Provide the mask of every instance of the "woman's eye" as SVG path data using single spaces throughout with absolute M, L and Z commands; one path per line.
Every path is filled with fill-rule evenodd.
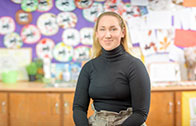
M 116 28 L 112 28 L 112 31 L 116 31 L 117 29 Z
M 106 29 L 99 29 L 100 31 L 104 31 Z

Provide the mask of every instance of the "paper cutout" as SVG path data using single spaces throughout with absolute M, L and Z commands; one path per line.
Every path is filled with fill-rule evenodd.
M 58 10 L 59 9 L 61 11 L 73 11 L 76 7 L 74 1 L 75 0 L 55 0 L 55 4 Z
M 182 47 L 187 47 L 196 46 L 196 31 L 186 30 L 184 30 L 176 29 L 175 34 L 174 44 L 177 46 Z
M 82 11 L 83 17 L 87 20 L 91 22 L 95 22 L 97 18 L 104 10 L 103 5 L 101 3 L 97 3 L 95 1 L 91 7 L 87 9 L 83 9 Z
M 74 48 L 74 53 L 73 60 L 75 61 L 82 62 L 80 61 L 85 61 L 90 59 L 90 48 L 86 46 L 80 45 L 82 46 L 78 46 Z
M 21 36 L 24 43 L 31 44 L 36 43 L 41 37 L 40 31 L 38 29 L 35 25 L 29 24 L 31 25 L 26 25 L 22 28 L 21 32 Z
M 138 6 L 133 6 L 129 3 L 125 3 L 127 4 L 124 4 L 124 11 L 122 13 L 122 17 L 126 20 L 128 21 L 130 18 L 137 17 L 141 15 L 140 10 Z
M 26 11 L 27 12 L 31 12 L 36 10 L 38 6 L 38 0 L 22 0 L 21 6 L 22 10 Z
M 169 52 L 171 46 L 173 45 L 174 41 L 174 37 L 175 33 L 173 32 L 176 32 L 172 29 L 159 29 L 155 31 L 157 32 L 156 33 L 157 37 L 156 38 L 158 43 L 157 44 L 157 48 L 158 50 L 156 51 L 161 52 Z
M 93 43 L 93 31 L 94 33 L 93 28 L 89 28 L 85 27 L 81 29 L 80 32 L 80 40 L 82 44 L 88 45 L 92 45 Z
M 38 1 L 38 6 L 37 11 L 43 12 L 50 11 L 48 10 L 52 9 L 53 5 L 53 0 L 38 0 L 39 2 Z
M 23 25 L 30 24 L 32 21 L 32 14 L 30 12 L 26 12 L 22 10 L 18 10 L 16 13 L 15 18 L 16 18 L 16 22 L 19 24 Z
M 104 11 L 112 11 L 117 13 L 121 15 L 123 15 L 121 14 L 125 11 L 124 8 L 124 3 L 120 0 L 106 0 L 104 4 Z
M 56 21 L 56 15 L 52 13 L 45 13 L 41 15 L 40 15 L 37 21 L 37 25 L 40 31 L 43 35 L 50 36 L 54 35 L 58 32 L 59 28 L 59 27 Z
M 12 17 L 6 16 L 2 17 L 0 19 L 0 34 L 4 34 L 3 35 L 14 32 L 15 30 L 15 23 Z
M 154 53 L 157 53 L 158 49 L 157 45 L 158 41 L 157 43 L 156 32 L 156 30 L 146 30 L 148 29 L 141 31 L 140 30 L 141 34 L 140 32 L 141 35 L 139 36 L 143 36 L 142 38 L 144 39 L 140 40 L 140 44 L 142 51 L 145 56 L 150 55 Z
M 53 56 L 52 52 L 55 45 L 54 41 L 48 38 L 45 38 L 41 40 L 40 41 L 36 46 L 36 52 L 38 57 L 42 59 L 48 58 L 51 59 L 53 58 Z
M 75 0 L 75 4 L 78 8 L 82 9 L 86 9 L 92 6 L 93 2 L 93 0 Z
M 77 18 L 76 14 L 72 12 L 62 12 L 58 14 L 57 17 L 57 22 L 59 26 L 65 29 L 67 28 L 71 28 L 75 27 L 78 19 Z
M 183 0 L 183 6 L 188 7 L 196 7 L 196 1 L 194 0 Z
M 79 44 L 80 40 L 80 34 L 78 30 L 77 29 L 69 28 L 71 29 L 67 29 L 63 32 L 62 37 L 63 42 L 67 45 L 71 46 L 75 46 Z
M 58 61 L 63 62 L 68 62 L 72 60 L 73 54 L 73 47 L 71 46 L 69 46 L 62 42 L 61 42 L 57 44 L 54 49 L 53 54 L 54 58 Z
M 6 34 L 4 37 L 4 45 L 8 48 L 20 48 L 23 44 L 21 37 L 18 33 L 14 32 L 12 33 Z

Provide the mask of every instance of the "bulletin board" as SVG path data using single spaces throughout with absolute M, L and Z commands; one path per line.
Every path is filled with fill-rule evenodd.
M 196 122 L 196 92 L 190 91 L 192 92 L 183 92 L 182 95 L 182 126 L 195 126 Z
M 32 60 L 32 49 L 30 48 L 13 49 L 0 48 L 0 75 L 2 72 L 6 72 L 9 71 L 14 70 L 18 71 L 18 78 L 16 79 L 21 80 L 28 80 L 27 72 L 26 72 L 25 68 Z M 0 78 L 1 80 L 1 75 Z

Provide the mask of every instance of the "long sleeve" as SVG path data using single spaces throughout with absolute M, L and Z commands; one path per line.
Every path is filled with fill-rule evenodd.
M 142 125 L 145 121 L 147 117 L 149 111 L 150 101 L 150 81 L 149 76 L 147 72 L 145 67 L 141 61 L 137 59 L 136 58 L 132 65 L 129 66 L 135 66 L 129 68 L 129 81 L 132 103 L 133 113 L 129 118 L 124 121 L 122 125 L 125 126 L 138 126 Z
M 78 79 L 75 95 L 73 107 L 73 111 L 74 119 L 76 126 L 88 126 L 87 112 L 89 104 L 89 99 L 92 98 L 94 106 L 97 111 L 105 110 L 115 112 L 119 112 L 122 110 L 127 110 L 127 108 L 132 107 L 133 113 L 123 122 L 122 126 L 138 126 L 142 125 L 145 121 L 147 117 L 149 111 L 150 101 L 150 81 L 149 76 L 143 63 L 138 59 L 125 52 L 123 46 L 120 46 L 115 49 L 111 51 L 102 50 L 102 54 L 98 57 L 89 61 L 82 69 Z
M 89 77 L 88 66 L 89 65 L 85 64 L 80 73 L 77 83 L 74 99 L 73 108 L 73 115 L 74 121 L 76 125 L 77 126 L 88 126 L 87 112 L 89 104 L 90 99 L 89 97 L 88 90 L 90 81 Z

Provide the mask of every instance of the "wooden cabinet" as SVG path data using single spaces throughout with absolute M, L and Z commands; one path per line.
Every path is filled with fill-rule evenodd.
M 7 101 L 8 94 L 6 93 L 0 93 L 0 126 L 8 126 L 8 99 Z
M 175 92 L 171 91 L 173 92 L 152 92 L 151 95 L 151 104 L 149 114 L 147 121 L 147 125 L 152 126 L 181 126 L 181 92 Z
M 147 125 L 154 126 L 174 126 L 174 93 L 172 92 L 152 92 L 151 95 L 151 104 L 148 119 L 147 121 Z
M 8 87 L 0 83 L 0 126 L 74 126 L 72 108 L 75 88 L 46 88 L 43 84 L 35 83 L 24 83 L 18 83 L 18 85 L 12 87 Z M 183 114 L 182 111 L 182 105 L 184 108 L 184 102 L 189 103 L 188 99 L 182 103 L 183 96 L 185 91 L 191 91 L 196 92 L 196 86 L 170 86 L 166 87 L 153 87 L 151 91 L 151 104 L 148 118 L 146 122 L 148 126 L 182 126 L 183 118 L 187 109 L 183 109 Z M 93 114 L 93 111 L 89 105 L 88 117 Z M 91 99 L 90 106 L 92 103 Z
M 0 126 L 39 126 L 74 126 L 72 106 L 74 96 L 74 92 L 60 93 L 49 93 L 45 92 L 41 93 L 17 92 L 11 92 L 9 93 L 0 93 Z M 173 91 L 165 91 L 157 92 L 155 91 L 151 93 L 151 105 L 147 121 L 147 125 L 152 126 L 181 126 L 182 122 L 181 120 L 182 116 L 181 111 L 181 91 L 177 92 Z M 92 100 L 91 100 L 88 113 L 88 117 L 93 114 L 93 110 L 91 108 Z M 9 119 L 7 118 L 9 113 Z
M 63 114 L 64 121 L 62 122 L 64 122 L 64 126 L 74 126 L 75 125 L 73 119 L 73 114 L 72 107 L 74 95 L 74 93 L 65 93 L 67 94 L 63 94 L 63 112 L 64 116 Z
M 10 126 L 60 126 L 61 124 L 61 105 L 60 94 L 54 93 L 11 93 L 9 94 L 10 120 Z

